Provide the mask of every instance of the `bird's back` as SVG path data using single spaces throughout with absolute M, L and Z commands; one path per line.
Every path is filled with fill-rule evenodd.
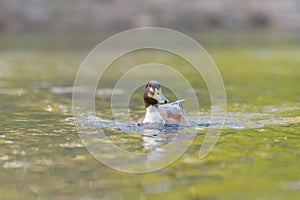
M 167 104 L 159 105 L 158 109 L 161 115 L 167 124 L 175 124 L 189 126 L 191 125 L 191 123 L 189 119 L 186 115 L 184 109 L 182 105 L 182 100 L 180 100 L 175 102 Z

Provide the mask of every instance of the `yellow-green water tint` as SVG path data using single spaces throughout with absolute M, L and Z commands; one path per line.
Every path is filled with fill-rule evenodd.
M 103 165 L 93 158 L 82 145 L 73 123 L 65 119 L 72 117 L 71 106 L 71 98 L 72 86 L 76 72 L 87 52 L 60 51 L 30 52 L 18 51 L 0 52 L 0 119 L 1 123 L 0 136 L 0 199 L 298 199 L 300 195 L 300 104 L 300 78 L 300 47 L 273 47 L 238 47 L 209 49 L 210 54 L 218 66 L 223 77 L 226 89 L 228 104 L 227 108 L 228 114 L 224 130 L 217 144 L 211 153 L 202 161 L 197 158 L 207 127 L 197 130 L 197 136 L 192 145 L 182 157 L 170 166 L 155 172 L 137 175 L 118 172 Z M 134 151 L 143 151 L 142 141 L 108 128 L 110 139 Z M 193 119 L 208 122 L 210 105 L 208 93 L 204 89 L 199 95 L 202 114 L 191 113 Z M 110 118 L 110 105 L 109 96 L 99 95 L 96 100 L 97 116 Z M 136 118 L 143 114 L 143 106 L 137 96 L 133 96 L 138 105 L 131 105 L 131 115 Z M 196 83 L 198 79 L 189 74 L 190 81 Z

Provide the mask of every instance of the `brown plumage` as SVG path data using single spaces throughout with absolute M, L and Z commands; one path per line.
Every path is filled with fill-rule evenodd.
M 175 124 L 180 125 L 189 126 L 191 125 L 191 121 L 189 119 L 186 115 L 184 109 L 181 102 L 185 100 L 179 100 L 175 102 L 171 103 L 167 103 L 169 102 L 163 95 L 161 90 L 160 83 L 157 81 L 152 80 L 147 83 L 145 88 L 144 95 L 144 99 L 146 111 L 146 113 L 142 118 L 138 120 L 138 124 L 149 123 L 154 123 Z M 165 103 L 162 105 L 158 105 L 158 103 Z

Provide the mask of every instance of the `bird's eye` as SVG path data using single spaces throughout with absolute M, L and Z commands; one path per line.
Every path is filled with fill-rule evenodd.
M 147 86 L 152 87 L 152 85 L 150 84 Z

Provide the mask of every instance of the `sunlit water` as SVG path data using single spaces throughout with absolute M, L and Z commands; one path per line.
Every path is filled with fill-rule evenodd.
M 78 126 L 85 127 L 88 131 L 95 130 L 109 132 L 107 136 L 108 141 L 118 142 L 121 137 L 114 137 L 117 135 L 125 134 L 125 137 L 133 137 L 138 138 L 141 140 L 138 145 L 145 148 L 142 150 L 148 151 L 150 150 L 161 149 L 163 145 L 168 144 L 175 134 L 180 134 L 180 131 L 190 132 L 192 137 L 196 135 L 192 134 L 196 132 L 206 134 L 208 129 L 214 127 L 211 122 L 210 113 L 208 112 L 200 112 L 195 115 L 189 115 L 189 117 L 192 121 L 192 125 L 188 127 L 171 124 L 161 125 L 155 129 L 146 127 L 148 125 L 140 125 L 135 122 L 129 123 L 130 119 L 124 118 L 124 122 L 102 119 L 94 115 L 84 114 L 80 117 L 69 117 L 64 120 L 72 122 Z M 295 124 L 300 122 L 300 117 L 295 117 L 283 118 L 274 116 L 274 112 L 278 110 L 285 111 L 282 107 L 277 109 L 269 106 L 265 108 L 265 113 L 251 113 L 231 112 L 227 113 L 226 120 L 222 129 L 228 133 L 237 131 L 250 130 L 257 130 L 262 133 L 267 128 L 271 126 L 282 125 Z M 128 140 L 129 146 L 133 147 L 129 138 Z M 298 109 L 298 107 L 290 108 L 292 107 L 287 107 L 287 109 Z M 114 113 L 117 114 L 122 115 L 122 113 Z M 126 140 L 121 143 L 126 143 Z
M 0 66 L 0 119 L 1 123 L 0 136 L 0 199 L 168 199 L 297 199 L 300 194 L 300 125 L 299 88 L 299 68 L 286 68 L 287 72 L 281 71 L 283 79 L 281 84 L 272 81 L 274 77 L 265 72 L 260 72 L 262 77 L 257 79 L 253 86 L 269 84 L 258 90 L 259 96 L 248 86 L 239 85 L 239 76 L 244 76 L 246 80 L 249 74 L 253 74 L 253 67 L 245 74 L 237 69 L 227 74 L 228 67 L 222 71 L 228 91 L 228 102 L 226 118 L 222 132 L 217 144 L 209 155 L 203 159 L 198 159 L 199 151 L 206 133 L 212 125 L 209 104 L 194 113 L 188 113 L 193 123 L 193 127 L 166 126 L 154 134 L 145 134 L 145 127 L 136 126 L 133 122 L 125 118 L 117 124 L 111 117 L 104 117 L 110 114 L 109 97 L 112 88 L 99 88 L 97 102 L 103 109 L 94 115 L 84 114 L 80 117 L 73 117 L 71 105 L 72 85 L 80 59 L 73 55 L 39 54 L 28 54 L 13 53 L 2 55 Z M 87 151 L 79 137 L 75 128 L 75 123 L 98 131 L 103 130 L 106 135 L 105 139 L 131 152 L 161 152 L 166 144 L 182 131 L 194 137 L 193 143 L 187 151 L 173 164 L 152 173 L 140 174 L 128 174 L 114 170 L 102 164 Z M 135 120 L 144 113 L 142 104 L 130 112 Z M 229 66 L 236 66 L 234 59 L 228 59 Z M 259 53 L 254 56 L 258 64 L 261 58 Z M 229 57 L 226 53 L 221 51 L 216 56 L 222 58 L 224 54 Z M 293 66 L 298 62 L 294 61 L 285 62 Z M 275 75 L 281 66 L 275 66 Z M 241 73 L 236 77 L 232 77 L 232 73 Z

